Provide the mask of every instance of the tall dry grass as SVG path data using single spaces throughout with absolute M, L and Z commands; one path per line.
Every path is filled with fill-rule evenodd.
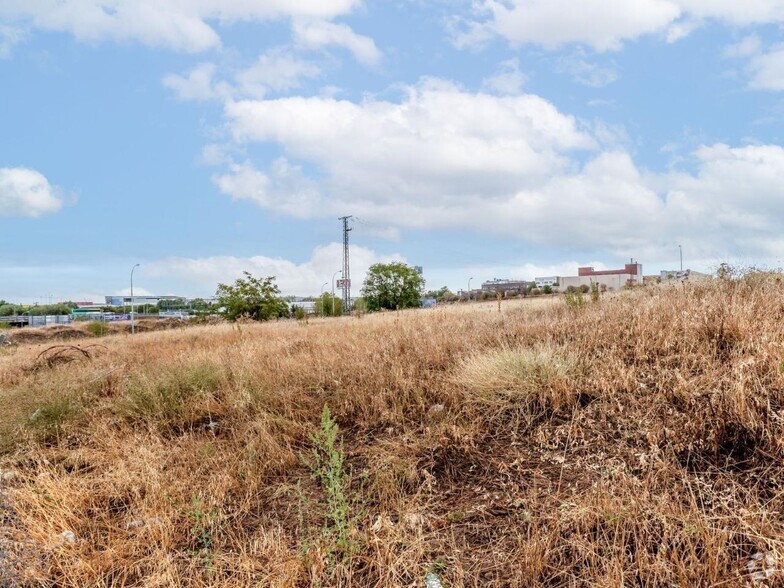
M 497 303 L 311 322 L 201 327 L 180 331 L 103 337 L 93 358 L 33 370 L 41 346 L 17 347 L 0 355 L 0 470 L 15 472 L 3 486 L 18 537 L 28 539 L 27 566 L 18 566 L 17 583 L 70 586 L 422 586 L 426 572 L 435 571 L 448 586 L 745 586 L 761 573 L 769 585 L 781 585 L 783 564 L 784 282 L 781 275 L 753 273 L 740 279 L 626 292 L 574 311 L 560 301 Z M 322 419 L 325 404 L 338 425 L 341 442 L 328 442 Z M 317 472 L 307 455 L 323 455 Z

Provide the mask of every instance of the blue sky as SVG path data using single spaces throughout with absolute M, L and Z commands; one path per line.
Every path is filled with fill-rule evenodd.
M 339 216 L 353 213 L 352 264 L 355 287 L 371 263 L 397 259 L 424 266 L 428 286 L 462 288 L 468 279 L 574 274 L 578 265 L 617 266 L 634 257 L 648 274 L 677 266 L 680 243 L 688 267 L 707 271 L 721 262 L 781 266 L 784 216 L 784 43 L 784 0 L 634 0 L 478 0 L 471 2 L 436 0 L 0 0 L 0 298 L 24 301 L 88 299 L 127 291 L 130 268 L 138 262 L 134 283 L 139 292 L 210 296 L 219 281 L 232 281 L 246 269 L 258 275 L 276 275 L 285 294 L 315 294 L 341 265 Z

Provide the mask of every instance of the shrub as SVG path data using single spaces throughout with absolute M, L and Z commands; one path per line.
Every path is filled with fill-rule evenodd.
M 573 293 L 566 293 L 564 297 L 565 302 L 568 307 L 573 310 L 578 310 L 585 306 L 585 299 L 582 290 L 578 289 Z
M 553 288 L 549 285 L 545 285 L 542 290 L 544 294 L 548 295 L 553 293 Z
M 529 407 L 535 405 L 541 408 L 558 408 L 576 394 L 574 383 L 569 381 L 578 373 L 578 358 L 565 348 L 550 344 L 538 344 L 533 347 L 495 350 L 471 357 L 463 362 L 458 372 L 458 382 L 470 391 L 472 398 L 476 398 L 482 403 L 497 406 L 521 404 Z
M 542 290 L 538 288 L 535 287 L 531 289 L 530 294 L 534 296 L 538 296 L 542 295 Z
M 108 333 L 108 329 L 106 323 L 102 321 L 92 321 L 86 324 L 86 330 L 94 336 L 100 337 Z
M 591 290 L 591 298 L 593 302 L 598 302 L 600 298 L 600 294 L 601 295 L 598 283 L 592 281 L 590 286 Z
M 583 284 L 578 287 L 578 291 L 583 294 L 587 294 L 590 290 L 590 287 L 587 285 Z

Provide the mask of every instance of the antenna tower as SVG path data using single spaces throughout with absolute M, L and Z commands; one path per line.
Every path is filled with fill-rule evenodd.
M 349 262 L 349 232 L 353 229 L 349 227 L 349 221 L 354 217 L 350 216 L 344 216 L 339 219 L 343 224 L 343 262 L 342 277 L 343 299 L 343 311 L 345 315 L 350 314 L 351 298 L 350 263 Z

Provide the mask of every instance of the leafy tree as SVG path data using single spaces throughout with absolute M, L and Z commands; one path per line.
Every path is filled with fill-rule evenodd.
M 424 280 L 421 274 L 412 267 L 400 262 L 385 264 L 374 264 L 369 270 L 362 289 L 362 293 L 369 311 L 376 311 L 382 309 L 410 308 L 420 306 L 422 292 L 424 288 Z
M 315 312 L 317 316 L 342 316 L 343 312 L 343 300 L 334 295 L 334 297 L 329 293 L 326 292 L 316 299 Z
M 275 282 L 274 276 L 263 278 L 256 278 L 247 271 L 243 273 L 245 277 L 237 279 L 234 285 L 218 284 L 216 296 L 226 318 L 233 321 L 241 317 L 248 317 L 254 320 L 264 321 L 281 317 L 287 317 L 289 313 L 288 306 L 283 298 L 279 297 L 280 291 Z
M 443 287 L 437 290 L 431 290 L 427 291 L 424 295 L 425 298 L 434 298 L 438 302 L 445 302 L 457 300 L 457 296 L 449 290 L 447 286 L 443 286 Z

